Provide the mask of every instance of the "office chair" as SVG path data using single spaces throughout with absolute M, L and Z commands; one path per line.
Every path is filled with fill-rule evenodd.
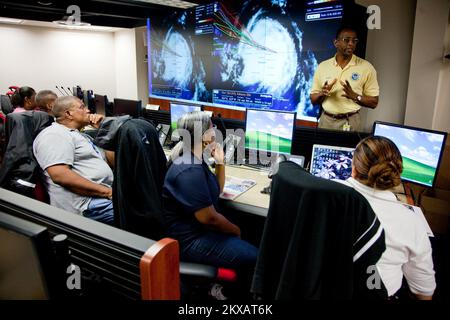
M 319 299 L 369 299 L 388 298 L 384 285 L 378 290 L 369 290 L 366 284 L 370 274 L 366 273 L 370 266 L 374 266 L 385 249 L 384 232 L 381 225 L 366 199 L 355 190 L 339 183 L 313 176 L 295 163 L 287 161 L 279 164 L 278 173 L 274 175 L 269 210 L 264 229 L 251 291 L 262 299 L 290 300 Z
M 158 139 L 158 135 L 155 128 L 147 120 L 130 118 L 118 128 L 116 136 L 115 165 L 113 188 L 113 198 L 117 225 L 126 230 L 155 239 L 162 238 L 164 224 L 161 197 L 165 174 L 167 170 L 166 165 L 166 158 Z
M 33 154 L 33 142 L 35 138 L 40 132 L 54 121 L 53 117 L 44 112 L 38 111 L 29 111 L 18 113 L 8 113 L 5 127 L 6 151 L 0 171 L 0 187 L 40 200 L 45 200 L 45 194 L 40 193 L 36 194 L 37 191 L 41 193 L 40 187 L 36 192 L 36 185 L 39 181 L 40 175 L 40 168 Z M 44 198 L 39 199 L 40 195 Z
M 154 126 L 149 121 L 142 119 L 127 119 L 117 130 L 115 141 L 115 164 L 113 188 L 113 198 L 116 226 L 123 229 L 154 240 L 162 239 L 165 235 L 164 218 L 162 204 L 162 189 L 166 172 L 166 158 L 159 140 L 158 134 Z M 180 262 L 180 275 L 195 281 L 203 279 L 226 281 L 236 281 L 236 275 L 234 270 L 220 268 L 194 263 Z M 99 132 L 104 132 L 101 128 Z M 97 136 L 97 140 L 102 138 Z
M 14 108 L 8 95 L 0 95 L 0 111 L 3 112 L 4 115 L 6 115 L 12 112 Z

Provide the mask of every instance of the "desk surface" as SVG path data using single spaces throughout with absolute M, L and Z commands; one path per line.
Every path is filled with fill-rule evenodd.
M 232 201 L 225 200 L 228 206 L 251 213 L 263 216 L 267 216 L 270 199 L 270 195 L 261 193 L 261 190 L 269 185 L 271 181 L 268 177 L 268 172 L 260 171 L 242 166 L 226 166 L 226 170 L 225 172 L 227 176 L 231 176 L 239 178 L 251 179 L 256 181 L 256 185 L 237 197 Z M 399 201 L 408 204 L 413 204 L 412 200 L 407 191 L 409 191 L 401 185 L 391 190 L 396 196 Z
M 240 195 L 232 201 L 226 200 L 227 205 L 258 215 L 267 216 L 267 212 L 270 200 L 270 195 L 261 193 L 261 190 L 269 185 L 271 181 L 268 177 L 268 173 L 264 171 L 260 171 L 242 166 L 226 166 L 225 172 L 226 176 L 233 176 L 233 177 L 249 179 L 256 181 L 256 185 Z
M 227 165 L 225 172 L 226 176 L 249 179 L 256 181 L 256 185 L 240 195 L 233 200 L 221 200 L 226 206 L 241 211 L 266 217 L 267 215 L 270 199 L 270 195 L 261 193 L 261 190 L 269 185 L 271 181 L 268 177 L 268 171 L 260 171 L 243 166 L 231 166 Z M 400 186 L 392 191 L 396 194 L 398 199 L 403 202 L 411 204 L 411 200 L 403 186 Z M 166 156 L 171 151 L 165 149 Z

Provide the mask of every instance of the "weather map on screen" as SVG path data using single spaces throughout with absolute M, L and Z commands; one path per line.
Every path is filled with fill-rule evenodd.
M 247 114 L 245 136 L 245 147 L 248 149 L 262 151 L 267 151 L 275 153 L 290 154 L 292 143 L 295 118 L 295 113 L 279 112 L 260 110 L 247 110 Z
M 416 128 L 376 122 L 374 125 L 374 135 L 387 137 L 394 142 L 399 149 L 403 160 L 403 166 L 402 179 L 420 184 L 426 186 L 433 186 L 435 181 L 440 159 L 445 145 L 446 133 Z
M 335 146 L 313 145 L 313 150 L 311 160 L 310 172 L 314 175 L 323 178 L 332 180 L 336 179 L 341 180 L 346 180 L 351 177 L 352 167 L 352 161 L 354 148 L 339 147 Z
M 343 13 L 343 1 L 312 1 L 308 2 L 289 0 L 282 1 L 268 0 L 263 1 L 247 0 L 214 2 L 176 13 L 166 18 L 150 18 L 148 25 L 150 31 L 148 51 L 149 75 L 149 91 L 151 96 L 168 98 L 183 101 L 197 101 L 228 107 L 263 109 L 297 112 L 298 117 L 307 120 L 314 120 L 319 112 L 318 107 L 311 104 L 309 94 L 315 69 L 320 62 L 331 57 L 336 53 L 333 44 L 334 36 L 342 21 Z

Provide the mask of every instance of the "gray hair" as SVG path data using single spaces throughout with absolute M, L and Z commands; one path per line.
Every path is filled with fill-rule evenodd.
M 191 150 L 195 145 L 198 141 L 195 140 L 199 138 L 201 139 L 203 135 L 210 127 L 211 122 L 211 118 L 209 114 L 205 112 L 200 111 L 196 111 L 185 114 L 178 120 L 177 125 L 177 130 L 181 130 L 180 135 L 183 139 L 177 143 L 173 149 L 170 155 L 168 163 L 171 164 L 178 158 L 182 155 L 184 150 Z M 190 146 L 186 144 L 190 142 Z M 201 132 L 198 130 L 201 129 Z
M 64 96 L 56 99 L 55 104 L 52 111 L 57 121 L 61 121 L 63 117 L 66 110 L 73 106 L 76 101 L 80 99 L 74 96 Z
M 52 99 L 57 99 L 57 94 L 50 90 L 42 90 L 38 92 L 35 98 L 36 102 L 36 103 L 39 108 L 46 107 L 47 102 Z

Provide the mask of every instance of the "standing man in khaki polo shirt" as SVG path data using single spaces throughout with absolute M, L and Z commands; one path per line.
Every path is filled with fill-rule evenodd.
M 353 54 L 356 48 L 358 40 L 356 31 L 350 28 L 344 27 L 338 30 L 334 44 L 337 50 L 336 54 L 333 58 L 326 60 L 319 64 L 314 76 L 310 97 L 313 104 L 321 104 L 323 108 L 323 112 L 320 118 L 319 128 L 332 129 L 337 130 L 356 131 L 360 130 L 360 116 L 359 112 L 362 106 L 373 109 L 377 107 L 378 102 L 379 90 L 376 71 L 372 65 L 367 61 Z

